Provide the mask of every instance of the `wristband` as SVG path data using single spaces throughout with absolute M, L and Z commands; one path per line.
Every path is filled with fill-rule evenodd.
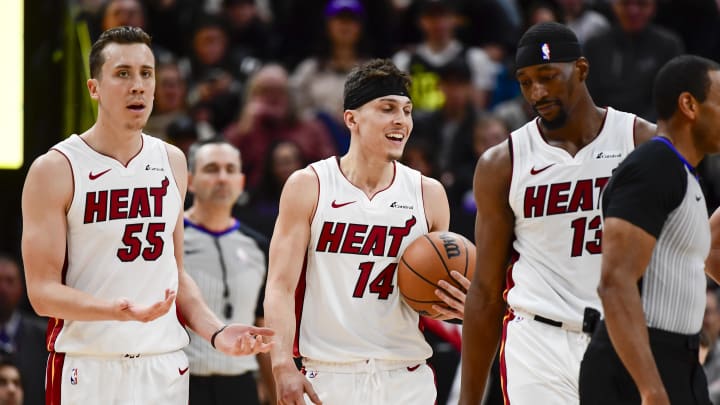
M 212 347 L 215 349 L 216 349 L 215 342 L 216 337 L 230 325 L 226 324 L 212 334 L 210 342 Z

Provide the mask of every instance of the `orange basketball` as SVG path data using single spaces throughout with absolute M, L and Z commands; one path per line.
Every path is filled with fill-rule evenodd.
M 446 305 L 434 293 L 435 289 L 441 289 L 437 282 L 442 279 L 464 291 L 464 288 L 449 275 L 452 270 L 458 271 L 470 280 L 475 270 L 476 254 L 474 244 L 462 235 L 447 231 L 433 232 L 417 238 L 406 248 L 399 262 L 397 274 L 399 290 L 406 302 L 415 310 L 422 315 L 435 319 L 441 315 L 431 308 L 433 304 Z

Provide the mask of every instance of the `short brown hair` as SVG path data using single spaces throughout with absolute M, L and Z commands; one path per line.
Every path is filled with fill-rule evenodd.
M 107 45 L 112 43 L 127 44 L 142 43 L 150 47 L 151 43 L 151 37 L 139 27 L 120 26 L 109 29 L 102 33 L 96 42 L 92 46 L 89 57 L 90 77 L 93 78 L 99 77 L 102 66 L 105 61 L 102 52 Z

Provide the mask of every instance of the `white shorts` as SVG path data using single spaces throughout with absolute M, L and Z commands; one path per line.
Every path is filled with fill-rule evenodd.
M 47 397 L 51 398 L 47 405 L 80 405 L 95 404 L 118 405 L 153 405 L 157 404 L 188 405 L 189 382 L 188 361 L 184 352 L 180 350 L 171 353 L 122 357 L 75 356 L 62 353 L 51 353 L 48 362 L 46 382 Z
M 434 405 L 437 394 L 433 370 L 424 361 L 405 362 L 373 360 L 350 363 L 330 363 L 320 362 L 304 359 L 303 363 L 305 376 L 312 384 L 315 391 L 325 405 L 395 405 L 402 404 L 425 405 Z M 308 405 L 313 404 L 306 396 L 305 400 Z
M 575 405 L 579 403 L 578 385 L 580 364 L 591 337 L 585 333 L 570 331 L 527 318 L 521 315 L 510 313 L 505 317 L 500 362 L 501 384 L 506 403 L 520 405 L 541 403 L 545 405 Z

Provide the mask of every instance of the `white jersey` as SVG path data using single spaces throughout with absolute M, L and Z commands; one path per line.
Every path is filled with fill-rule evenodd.
M 63 280 L 64 284 L 108 301 L 124 297 L 134 304 L 144 306 L 163 300 L 165 289 L 178 290 L 178 269 L 174 254 L 173 234 L 182 205 L 181 197 L 169 162 L 165 142 L 144 134 L 142 149 L 126 166 L 114 159 L 96 152 L 76 134 L 53 147 L 68 159 L 72 169 L 74 191 L 71 204 L 67 213 L 67 252 Z M 100 355 L 165 353 L 180 349 L 188 344 L 188 334 L 180 324 L 174 303 L 167 313 L 154 321 L 145 323 L 134 321 L 79 321 L 56 319 L 50 319 L 51 332 L 48 336 L 48 350 L 73 354 Z
M 316 212 L 312 221 L 306 264 L 300 286 L 306 290 L 298 292 L 300 314 L 297 341 L 300 356 L 315 360 L 329 362 L 348 362 L 371 359 L 392 360 L 424 360 L 433 354 L 419 328 L 419 315 L 401 299 L 397 283 L 396 269 L 400 257 L 410 242 L 428 232 L 422 195 L 421 174 L 395 161 L 395 174 L 391 185 L 371 198 L 348 181 L 340 169 L 339 161 L 335 156 L 310 165 L 319 179 L 319 195 Z
M 512 268 L 508 282 L 507 303 L 517 310 L 576 325 L 581 325 L 585 306 L 603 311 L 596 291 L 600 278 L 602 221 L 599 196 L 615 168 L 634 148 L 634 115 L 618 111 L 608 107 L 603 126 L 595 139 L 572 156 L 565 150 L 548 144 L 539 130 L 537 118 L 512 133 L 510 138 L 513 163 L 509 202 L 515 216 L 513 249 L 518 256 Z

